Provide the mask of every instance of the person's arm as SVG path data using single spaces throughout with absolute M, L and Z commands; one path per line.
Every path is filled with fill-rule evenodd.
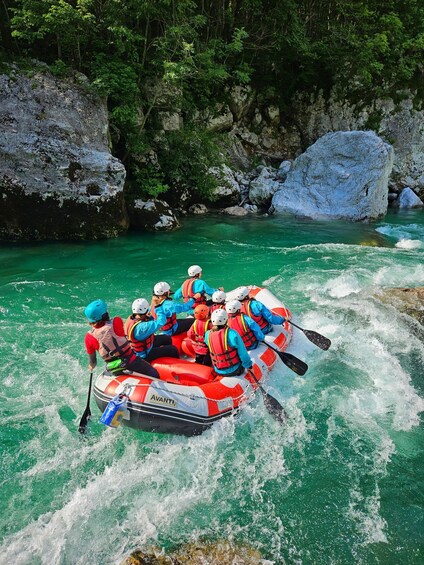
M 99 346 L 98 342 L 91 333 L 87 333 L 85 337 L 85 344 L 86 350 L 88 357 L 88 361 L 89 371 L 93 371 L 97 364 L 96 350 L 97 350 Z
M 261 315 L 270 323 L 276 325 L 282 324 L 285 322 L 285 318 L 281 316 L 275 315 L 262 303 L 258 301 L 255 301 L 251 303 L 252 312 L 257 315 Z
M 184 312 L 191 310 L 195 302 L 196 301 L 192 298 L 183 304 L 174 302 L 172 304 L 172 313 L 176 312 L 176 314 Z
M 164 312 L 162 306 L 158 306 L 155 310 L 157 317 L 155 320 L 141 322 L 135 326 L 133 334 L 136 340 L 143 341 L 160 329 L 166 322 L 166 317 Z
M 265 336 L 259 326 L 253 319 L 248 316 L 245 315 L 244 318 L 247 325 L 252 331 L 259 342 L 264 341 L 265 337 Z
M 234 330 L 229 334 L 229 343 L 232 347 L 236 347 L 239 356 L 243 367 L 246 369 L 250 369 L 253 364 L 248 352 L 240 335 Z
M 209 295 L 210 297 L 217 289 L 215 289 L 209 286 L 204 280 L 200 279 L 199 279 L 195 281 L 195 286 L 194 288 L 196 292 L 205 293 Z
M 174 301 L 175 300 L 180 300 L 178 299 L 182 298 L 182 286 L 176 290 L 173 296 Z

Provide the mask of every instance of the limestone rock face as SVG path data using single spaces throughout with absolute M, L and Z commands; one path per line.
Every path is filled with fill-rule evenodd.
M 252 203 L 260 207 L 269 207 L 272 200 L 273 196 L 277 190 L 281 189 L 282 184 L 276 180 L 276 172 L 264 166 L 259 176 L 250 183 L 249 194 L 249 198 Z
M 287 154 L 298 154 L 301 141 L 308 146 L 327 133 L 337 131 L 373 129 L 377 135 L 390 142 L 394 149 L 394 163 L 390 183 L 391 188 L 399 190 L 405 186 L 409 187 L 423 199 L 424 195 L 424 107 L 416 105 L 416 93 L 405 91 L 397 93 L 400 100 L 382 99 L 375 99 L 368 106 L 362 101 L 356 104 L 349 103 L 346 94 L 334 90 L 327 99 L 321 91 L 315 95 L 299 95 L 294 104 L 293 110 L 296 126 L 284 131 L 285 147 Z M 301 133 L 301 139 L 297 136 Z
M 388 180 L 393 164 L 393 148 L 372 132 L 355 132 L 338 132 L 326 134 L 295 160 L 292 169 L 288 172 L 286 181 L 281 184 L 281 188 L 273 195 L 271 211 L 278 213 L 289 213 L 314 218 L 336 218 L 357 221 L 376 218 L 386 215 L 388 202 Z
M 165 202 L 161 200 L 152 200 L 144 201 L 140 199 L 136 199 L 129 207 L 129 214 L 132 228 L 144 231 L 168 231 L 180 227 L 178 220 L 170 206 Z
M 0 74 L 0 192 L 2 203 L 0 210 L 0 240 L 93 239 L 115 236 L 127 229 L 128 221 L 124 206 L 123 193 L 125 170 L 123 164 L 111 155 L 108 145 L 108 122 L 106 105 L 101 99 L 90 94 L 83 87 L 72 81 L 65 82 L 43 72 L 35 72 L 31 78 L 13 72 L 10 76 Z
M 219 206 L 228 206 L 237 204 L 239 200 L 241 190 L 232 170 L 226 165 L 222 165 L 224 166 L 211 168 L 209 172 L 219 180 L 218 185 L 214 192 L 213 196 L 215 203 Z

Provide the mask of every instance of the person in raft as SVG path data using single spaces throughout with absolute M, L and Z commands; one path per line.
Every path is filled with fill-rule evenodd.
M 202 303 L 205 303 L 209 306 L 213 303 L 209 300 L 208 302 L 206 295 L 212 296 L 215 291 L 218 290 L 224 291 L 223 286 L 216 289 L 209 286 L 205 281 L 201 280 L 202 272 L 202 268 L 198 265 L 193 265 L 188 268 L 189 278 L 185 280 L 181 287 L 174 293 L 174 299 L 177 300 L 181 298 L 186 302 L 191 298 L 195 297 L 196 293 L 200 293 L 200 297 L 196 299 L 195 306 Z
M 238 333 L 227 325 L 228 315 L 225 309 L 218 309 L 212 313 L 211 320 L 213 326 L 211 330 L 207 331 L 205 335 L 205 342 L 210 352 L 213 367 L 216 374 L 228 376 L 238 376 L 243 374 L 245 369 L 250 369 L 253 365 L 242 339 Z
M 272 331 L 273 325 L 281 325 L 285 323 L 285 318 L 281 316 L 273 314 L 263 303 L 252 298 L 249 298 L 249 289 L 246 287 L 240 287 L 236 289 L 234 297 L 241 302 L 241 312 L 248 316 L 257 323 L 263 334 L 267 334 Z
M 159 335 L 154 335 L 166 322 L 166 318 L 162 306 L 158 305 L 155 309 L 156 319 L 149 315 L 149 304 L 145 298 L 138 298 L 132 304 L 132 314 L 127 319 L 124 324 L 124 331 L 133 351 L 137 356 L 150 362 L 160 357 L 170 357 L 179 358 L 179 354 L 178 350 L 172 343 L 171 337 L 165 334 Z
M 162 306 L 163 312 L 165 316 L 165 322 L 160 329 L 166 335 L 170 336 L 179 334 L 187 331 L 191 326 L 194 320 L 193 318 L 177 319 L 177 314 L 190 311 L 194 306 L 196 298 L 200 298 L 200 294 L 196 294 L 193 298 L 189 299 L 185 304 L 180 304 L 171 299 L 172 292 L 168 283 L 162 281 L 157 283 L 154 287 L 152 301 L 154 312 L 158 306 Z
M 226 294 L 226 293 L 220 290 L 218 290 L 213 293 L 211 298 L 212 300 L 212 304 L 210 307 L 210 315 L 214 311 L 221 308 L 225 308 Z
M 160 378 L 158 371 L 151 366 L 147 361 L 138 356 L 132 351 L 131 346 L 125 335 L 123 321 L 121 317 L 115 317 L 111 320 L 108 313 L 106 304 L 103 300 L 99 299 L 88 304 L 84 312 L 92 329 L 85 335 L 85 345 L 89 360 L 89 370 L 93 371 L 97 364 L 97 360 L 96 351 L 107 364 L 107 369 L 115 374 L 121 374 L 125 370 L 133 371 L 157 378 Z
M 194 322 L 187 332 L 187 338 L 191 340 L 196 357 L 194 362 L 208 366 L 212 366 L 212 363 L 209 351 L 204 339 L 206 332 L 212 328 L 212 323 L 209 317 L 209 308 L 204 304 L 197 305 L 194 310 Z
M 265 335 L 261 330 L 257 323 L 241 311 L 242 303 L 238 300 L 232 300 L 226 304 L 225 309 L 228 315 L 228 326 L 236 331 L 240 335 L 247 350 L 251 350 L 256 349 L 259 343 L 265 340 Z

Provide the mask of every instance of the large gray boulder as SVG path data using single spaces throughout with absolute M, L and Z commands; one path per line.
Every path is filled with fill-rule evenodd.
M 353 131 L 329 133 L 322 137 L 294 161 L 293 168 L 288 172 L 287 179 L 273 196 L 271 211 L 278 213 L 289 213 L 314 218 L 336 218 L 357 221 L 377 218 L 386 215 L 388 202 L 388 180 L 393 164 L 393 148 L 372 132 Z
M 12 70 L 11 75 L 0 75 L 0 192 L 3 205 L 0 209 L 0 240 L 93 239 L 115 236 L 129 227 L 124 205 L 123 194 L 125 169 L 122 163 L 111 155 L 108 144 L 108 119 L 106 105 L 104 101 L 88 92 L 86 87 L 75 80 L 62 81 L 45 72 L 35 72 L 30 78 Z

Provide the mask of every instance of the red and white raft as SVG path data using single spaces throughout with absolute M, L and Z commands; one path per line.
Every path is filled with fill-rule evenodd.
M 211 368 L 197 364 L 193 360 L 168 358 L 160 358 L 152 363 L 161 376 L 161 380 L 130 372 L 119 376 L 114 376 L 106 371 L 99 375 L 94 386 L 94 396 L 99 409 L 103 412 L 111 399 L 124 390 L 129 397 L 127 419 L 123 418 L 123 424 L 128 426 L 146 431 L 191 435 L 200 434 L 220 418 L 233 414 L 243 405 L 252 401 L 258 386 L 249 373 L 236 377 L 213 377 Z M 253 371 L 257 381 L 261 384 L 273 367 L 277 359 L 277 354 L 263 343 L 254 350 L 248 352 L 253 362 Z M 269 290 L 254 286 L 250 289 L 250 296 L 260 301 L 275 313 L 290 320 L 291 314 Z M 267 336 L 265 340 L 281 351 L 286 349 L 290 341 L 292 333 L 291 327 L 287 322 L 282 326 L 275 326 Z M 231 291 L 226 298 L 231 300 Z

